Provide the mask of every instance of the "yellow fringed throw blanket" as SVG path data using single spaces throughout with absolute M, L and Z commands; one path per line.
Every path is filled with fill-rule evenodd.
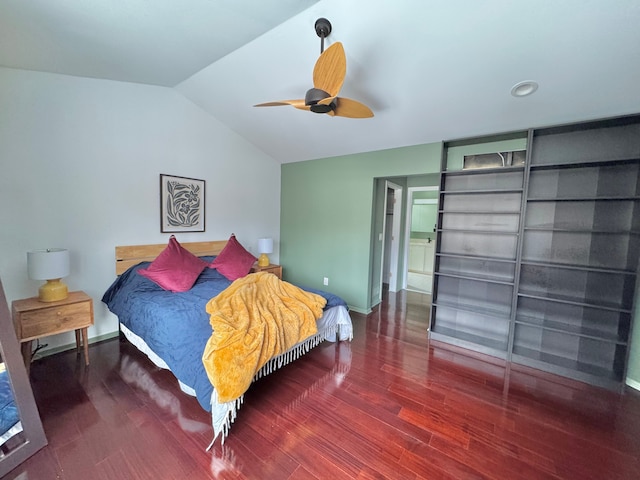
M 259 271 L 236 280 L 227 288 L 207 303 L 206 310 L 209 314 L 213 332 L 204 350 L 203 361 L 208 376 L 217 392 L 219 403 L 231 401 L 243 395 L 262 366 L 271 358 L 285 352 L 296 344 L 317 333 L 316 321 L 322 314 L 326 301 L 323 297 L 303 290 L 289 283 L 280 280 L 273 274 Z

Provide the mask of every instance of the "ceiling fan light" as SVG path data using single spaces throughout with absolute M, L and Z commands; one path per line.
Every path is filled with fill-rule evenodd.
M 335 109 L 335 99 L 334 101 L 327 105 L 323 104 L 315 104 L 310 106 L 310 110 L 315 113 L 328 113 Z
M 516 84 L 511 88 L 511 95 L 515 97 L 522 97 L 530 95 L 534 93 L 538 88 L 538 83 L 534 81 L 529 80 L 527 81 L 523 81 Z

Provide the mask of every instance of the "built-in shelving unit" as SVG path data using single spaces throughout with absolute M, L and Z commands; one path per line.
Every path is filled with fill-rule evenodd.
M 640 226 L 640 124 L 635 119 L 613 121 L 533 131 L 517 305 L 513 342 L 513 361 L 552 371 L 604 386 L 620 385 L 624 380 L 639 254 Z
M 436 264 L 432 308 L 431 336 L 506 359 L 508 350 L 516 270 L 516 262 L 523 195 L 525 169 L 523 165 L 492 168 L 457 170 L 449 169 L 457 162 L 461 168 L 463 161 L 456 162 L 447 156 L 446 148 L 441 178 L 437 238 Z
M 640 254 L 640 117 L 626 117 L 595 122 L 528 131 L 527 160 L 524 166 L 450 171 L 446 144 L 442 172 L 431 328 L 432 337 L 516 362 L 610 388 L 620 387 L 624 383 L 633 318 L 637 271 Z

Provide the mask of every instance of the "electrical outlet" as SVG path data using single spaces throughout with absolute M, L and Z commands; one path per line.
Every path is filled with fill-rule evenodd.
M 323 285 L 327 286 L 329 285 L 329 281 L 328 277 L 324 277 L 323 281 Z

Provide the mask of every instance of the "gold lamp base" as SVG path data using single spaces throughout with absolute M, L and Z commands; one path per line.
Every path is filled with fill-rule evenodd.
M 42 302 L 53 302 L 62 300 L 68 297 L 68 289 L 67 285 L 62 282 L 61 283 L 61 279 L 54 279 L 46 281 L 48 282 L 39 288 L 39 295 L 38 299 Z
M 270 260 L 267 254 L 265 253 L 263 253 L 259 256 L 258 261 L 258 266 L 261 267 L 265 267 L 269 266 L 270 262 Z

